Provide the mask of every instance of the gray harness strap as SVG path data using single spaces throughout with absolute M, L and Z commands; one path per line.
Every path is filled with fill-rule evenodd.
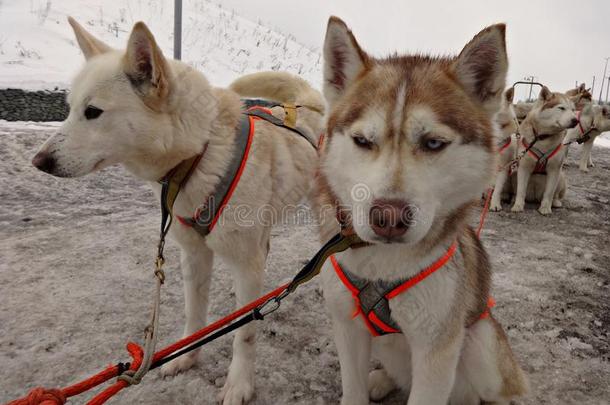
M 276 117 L 261 110 L 254 109 L 248 110 L 253 107 L 260 107 L 271 108 L 283 105 L 274 101 L 263 100 L 259 99 L 242 99 L 244 107 L 239 127 L 236 134 L 234 151 L 225 174 L 221 177 L 220 181 L 216 186 L 212 194 L 200 209 L 198 210 L 193 218 L 178 217 L 184 225 L 192 227 L 196 231 L 203 237 L 207 236 L 211 231 L 222 209 L 228 202 L 229 192 L 236 181 L 238 181 L 237 175 L 239 171 L 240 167 L 246 157 L 251 130 L 250 116 L 258 117 L 275 125 L 284 128 L 300 135 L 317 148 L 316 143 L 307 135 L 305 131 L 299 128 L 293 128 L 284 124 L 284 122 Z
M 368 318 L 370 313 L 374 313 L 377 318 L 386 325 L 397 331 L 392 333 L 400 332 L 400 328 L 394 321 L 391 316 L 391 312 L 386 294 L 403 284 L 407 280 L 401 280 L 393 282 L 386 282 L 381 280 L 373 281 L 369 281 L 359 277 L 349 271 L 340 263 L 343 273 L 350 283 L 359 290 L 358 298 L 360 305 L 360 309 Z M 371 322 L 370 324 L 379 335 L 391 333 L 383 330 L 377 325 Z
M 279 126 L 291 131 L 299 135 L 305 139 L 316 149 L 318 148 L 317 141 L 304 129 L 297 126 L 293 127 L 286 125 L 283 121 L 276 117 L 263 111 L 254 109 L 255 110 L 249 110 L 250 108 L 257 107 L 262 107 L 270 109 L 276 107 L 284 107 L 284 104 L 274 101 L 259 99 L 242 99 L 242 102 L 246 110 L 244 114 L 255 116 L 263 119 L 277 126 Z M 302 107 L 297 105 L 297 108 Z
M 289 130 L 299 135 L 305 139 L 317 150 L 317 145 L 315 141 L 301 128 L 297 127 L 290 127 L 285 125 L 283 121 L 276 117 L 263 111 L 257 110 L 248 111 L 244 114 L 246 114 L 258 117 L 263 119 L 277 126 L 279 126 Z
M 250 121 L 247 114 L 242 115 L 240 124 L 235 139 L 235 148 L 230 162 L 226 172 L 221 178 L 219 183 L 216 186 L 213 193 L 199 210 L 194 218 L 181 218 L 181 222 L 191 227 L 203 237 L 207 236 L 211 231 L 210 227 L 219 213 L 220 208 L 227 203 L 226 198 L 231 187 L 236 178 L 238 172 L 242 162 L 245 157 L 250 131 Z

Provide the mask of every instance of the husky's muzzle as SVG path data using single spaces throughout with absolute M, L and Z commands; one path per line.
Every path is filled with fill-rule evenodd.
M 32 165 L 38 169 L 44 172 L 54 175 L 54 171 L 56 167 L 56 160 L 47 152 L 42 151 L 37 153 L 34 157 L 32 161 Z

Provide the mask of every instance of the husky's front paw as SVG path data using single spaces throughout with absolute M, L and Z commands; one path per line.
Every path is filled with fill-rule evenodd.
M 511 212 L 516 212 L 514 213 L 523 212 L 524 210 L 524 205 L 523 203 L 519 203 L 515 202 L 511 209 Z
M 173 376 L 179 373 L 187 370 L 193 367 L 197 362 L 197 356 L 193 356 L 188 354 L 177 358 L 167 363 L 161 367 L 161 375 L 164 377 L 169 376 Z
M 394 381 L 389 377 L 385 369 L 378 369 L 370 371 L 368 381 L 369 395 L 370 399 L 377 402 L 384 398 L 392 391 L 396 388 Z
M 497 212 L 502 211 L 502 204 L 500 203 L 491 202 L 490 205 L 489 210 L 493 212 Z
M 235 376 L 233 379 L 230 372 L 227 380 L 218 396 L 218 401 L 224 405 L 240 405 L 248 403 L 252 399 L 254 392 L 254 388 L 252 380 L 243 376 Z
M 588 167 L 586 167 L 580 166 L 579 169 L 581 172 L 588 173 L 589 171 Z
M 557 199 L 554 199 L 552 203 L 552 208 L 559 208 L 563 207 L 563 204 L 561 200 Z
M 538 212 L 543 215 L 548 215 L 552 214 L 552 211 L 550 206 L 541 206 L 538 208 Z

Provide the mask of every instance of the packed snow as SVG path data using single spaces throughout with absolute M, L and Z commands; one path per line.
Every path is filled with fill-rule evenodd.
M 18 1 L 0 1 L 0 88 L 12 87 L 34 89 L 68 88 L 71 80 L 83 63 L 82 56 L 66 17 L 71 15 L 92 33 L 113 47 L 124 49 L 133 24 L 141 20 L 148 25 L 165 54 L 171 58 L 173 54 L 173 0 L 126 0 L 122 1 L 102 0 L 40 0 Z M 205 74 L 212 83 L 222 87 L 241 75 L 263 70 L 282 70 L 298 74 L 317 86 L 321 80 L 321 57 L 318 50 L 309 48 L 295 40 L 291 35 L 280 33 L 225 9 L 218 4 L 205 0 L 191 0 L 183 2 L 183 40 L 182 59 Z

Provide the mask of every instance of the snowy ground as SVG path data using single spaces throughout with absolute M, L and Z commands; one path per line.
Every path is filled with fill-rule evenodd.
M 0 403 L 10 400 L 39 385 L 55 387 L 74 382 L 111 363 L 129 360 L 122 346 L 130 339 L 139 340 L 148 316 L 152 261 L 158 222 L 157 206 L 148 188 L 116 167 L 91 176 L 72 180 L 54 178 L 35 170 L 28 162 L 39 145 L 53 131 L 57 124 L 11 123 L 0 121 L 0 258 Z M 495 265 L 494 294 L 498 302 L 495 313 L 505 326 L 514 349 L 531 378 L 533 393 L 520 404 L 608 404 L 610 393 L 608 383 L 610 352 L 609 202 L 610 150 L 597 146 L 592 153 L 597 166 L 587 175 L 581 175 L 571 158 L 566 169 L 571 184 L 565 207 L 546 219 L 531 208 L 519 216 L 506 212 L 491 214 L 482 237 Z M 259 326 L 257 371 L 257 397 L 253 404 L 337 404 L 340 397 L 339 365 L 316 281 L 288 300 L 281 310 Z M 226 337 L 206 347 L 200 366 L 174 378 L 162 379 L 156 370 L 142 384 L 128 389 L 110 404 L 213 404 L 230 361 L 231 339 Z M 290 276 L 318 248 L 312 227 L 283 226 L 274 230 L 266 286 L 268 290 Z M 183 299 L 177 249 L 169 243 L 167 281 L 163 289 L 162 345 L 180 337 L 183 320 Z M 227 267 L 219 262 L 212 290 L 211 319 L 216 319 L 229 311 L 234 298 Z M 404 403 L 405 395 L 397 393 L 384 404 Z M 571 157 L 580 155 L 576 147 Z M 80 397 L 72 403 L 84 403 Z
M 68 14 L 73 16 L 90 32 L 115 48 L 124 49 L 133 25 L 140 20 L 146 22 L 166 56 L 171 57 L 173 53 L 173 0 L 58 0 L 0 1 L 0 87 L 12 87 L 33 89 L 68 88 L 71 80 L 83 63 L 83 59 L 67 19 Z M 209 0 L 190 0 L 184 2 L 183 19 L 183 61 L 203 72 L 210 81 L 217 85 L 226 85 L 239 76 L 261 70 L 280 70 L 296 73 L 316 85 L 320 82 L 321 57 L 318 50 L 310 48 L 296 41 L 292 35 L 281 33 L 262 25 L 257 21 L 243 17 Z

